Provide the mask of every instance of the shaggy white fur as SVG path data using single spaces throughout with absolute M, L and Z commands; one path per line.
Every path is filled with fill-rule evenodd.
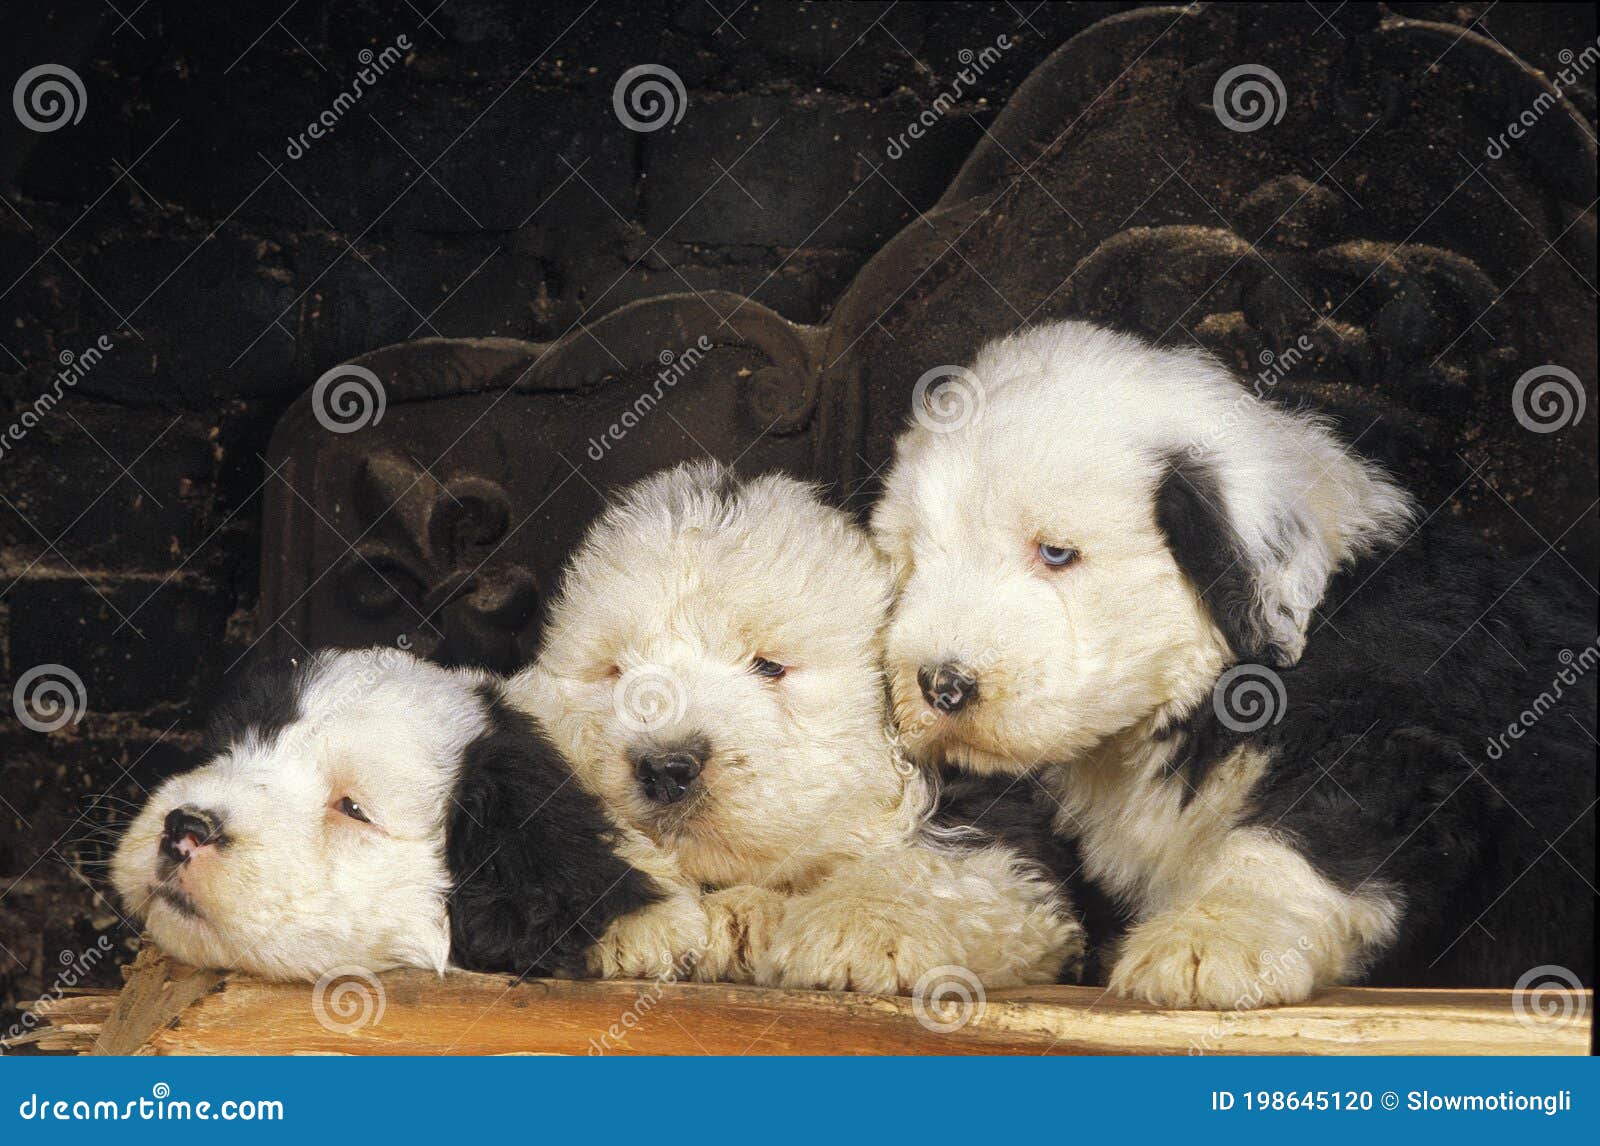
M 274 736 L 248 735 L 210 763 L 162 783 L 127 830 L 112 861 L 112 881 L 123 902 L 167 952 L 193 965 L 242 969 L 273 978 L 304 979 L 345 964 L 375 970 L 404 965 L 445 969 L 451 939 L 445 897 L 451 883 L 442 846 L 445 816 L 463 748 L 481 731 L 485 719 L 473 691 L 487 678 L 478 673 L 448 670 L 392 649 L 318 654 L 318 669 L 300 695 L 301 715 Z M 216 814 L 226 834 L 218 843 L 194 848 L 181 865 L 162 865 L 163 818 L 183 806 Z M 363 822 L 340 810 L 347 797 L 373 822 Z
M 948 759 L 976 771 L 1013 773 L 1040 767 L 1061 802 L 1058 830 L 1081 838 L 1087 872 L 1131 906 L 1135 920 L 1110 979 L 1117 990 L 1167 1005 L 1232 1007 L 1260 977 L 1262 960 L 1288 946 L 1307 964 L 1305 974 L 1279 976 L 1269 1001 L 1292 1001 L 1355 972 L 1368 949 L 1392 936 L 1399 907 L 1381 887 L 1346 896 L 1270 833 L 1235 828 L 1247 793 L 1265 763 L 1246 746 L 1210 773 L 1191 799 L 1168 774 L 1176 743 L 1162 733 L 1210 697 L 1220 674 L 1235 660 L 1229 642 L 1172 554 L 1155 510 L 1158 490 L 1178 459 L 1202 465 L 1216 487 L 1197 493 L 1219 500 L 1249 595 L 1239 622 L 1280 667 L 1301 656 L 1312 610 L 1338 566 L 1395 534 L 1411 516 L 1407 496 L 1377 470 L 1348 452 L 1319 421 L 1262 402 L 1206 354 L 1164 349 L 1082 323 L 1066 322 L 1025 331 L 985 346 L 973 364 L 972 417 L 952 423 L 923 418 L 902 436 L 871 524 L 891 562 L 899 594 L 886 644 L 896 714 L 914 754 Z M 918 671 L 950 662 L 969 667 L 980 699 L 956 712 L 940 713 L 923 697 Z
M 739 484 L 728 471 L 703 462 L 665 471 L 631 487 L 595 524 L 573 559 L 552 610 L 550 636 L 535 666 L 509 682 L 509 692 L 543 720 L 553 739 L 618 819 L 641 832 L 672 858 L 688 884 L 711 889 L 703 901 L 712 921 L 708 947 L 695 955 L 698 976 L 806 987 L 909 993 L 928 972 L 959 965 L 990 986 L 1051 981 L 1083 944 L 1082 932 L 1062 894 L 1005 848 L 941 844 L 926 826 L 933 799 L 923 773 L 899 758 L 889 738 L 880 660 L 891 581 L 865 533 L 800 482 L 774 475 Z M 662 788 L 651 781 L 650 761 L 665 754 L 685 760 L 685 785 Z
M 249 724 L 208 763 L 162 783 L 122 837 L 112 863 L 112 882 L 127 909 L 165 951 L 190 964 L 250 971 L 270 978 L 311 980 L 339 966 L 374 972 L 405 965 L 441 970 L 464 961 L 453 945 L 448 896 L 464 885 L 478 892 L 505 875 L 473 860 L 472 870 L 450 871 L 446 844 L 469 746 L 494 730 L 495 720 L 482 695 L 499 681 L 486 671 L 444 668 L 396 649 L 316 652 L 296 672 L 257 691 L 255 709 L 272 727 Z M 551 856 L 573 870 L 610 855 L 652 880 L 657 902 L 618 919 L 589 901 L 574 904 L 575 924 L 551 926 L 582 949 L 589 973 L 606 977 L 645 977 L 659 973 L 662 949 L 706 945 L 711 918 L 665 854 L 636 832 L 605 820 L 593 845 L 582 850 L 569 829 L 566 850 Z M 165 819 L 186 808 L 216 827 L 215 839 L 173 838 Z M 506 848 L 500 867 L 510 864 L 510 843 L 466 817 L 470 830 L 481 833 L 485 855 Z M 542 872 L 527 871 L 524 885 L 506 890 L 536 898 Z M 529 822 L 519 827 L 530 834 L 548 826 Z

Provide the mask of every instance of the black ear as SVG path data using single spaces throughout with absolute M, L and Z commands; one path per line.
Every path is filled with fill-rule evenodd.
M 585 952 L 613 919 L 659 900 L 654 881 L 621 858 L 613 848 L 615 828 L 596 799 L 574 780 L 569 765 L 532 718 L 507 706 L 492 685 L 481 690 L 491 726 L 466 749 L 447 825 L 447 856 L 453 887 L 448 898 L 453 964 L 466 969 L 538 975 L 582 976 Z
M 1156 518 L 1177 564 L 1192 583 L 1238 660 L 1275 664 L 1290 663 L 1273 644 L 1269 633 L 1259 620 L 1259 609 L 1252 581 L 1253 567 L 1228 519 L 1217 475 L 1211 465 L 1184 453 L 1168 455 L 1156 495 Z

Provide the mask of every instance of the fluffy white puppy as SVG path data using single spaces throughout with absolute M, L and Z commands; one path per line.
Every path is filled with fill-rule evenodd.
M 1364 976 L 1391 983 L 1507 985 L 1536 963 L 1591 967 L 1592 898 L 1557 865 L 1515 897 L 1503 893 L 1564 837 L 1573 871 L 1592 870 L 1593 821 L 1570 818 L 1594 801 L 1593 750 L 1558 718 L 1544 721 L 1504 755 L 1476 763 L 1463 751 L 1506 723 L 1544 681 L 1543 670 L 1516 678 L 1508 644 L 1530 665 L 1558 664 L 1557 650 L 1590 640 L 1558 590 L 1439 529 L 1409 531 L 1411 500 L 1377 468 L 1343 447 L 1322 422 L 1259 399 L 1209 357 L 1070 322 L 1024 331 L 986 346 L 901 438 L 871 524 L 899 585 L 886 653 L 895 706 L 915 753 L 988 774 L 1038 770 L 1062 802 L 1058 829 L 1080 838 L 1087 873 L 1126 905 L 1132 924 L 1110 974 L 1113 988 L 1163 1004 L 1227 1008 L 1301 1000 L 1319 987 Z M 1477 624 L 1494 609 L 1499 637 Z
M 664 849 L 689 881 L 706 890 L 712 941 L 696 962 L 697 976 L 881 993 L 909 992 L 930 972 L 961 967 L 988 986 L 1055 981 L 1064 964 L 1082 955 L 1083 932 L 1054 882 L 1012 850 L 974 833 L 939 833 L 929 824 L 933 801 L 925 776 L 898 757 L 890 740 L 879 656 L 891 585 L 864 531 L 797 481 L 775 474 L 742 483 L 720 466 L 691 463 L 630 486 L 594 525 L 572 560 L 550 615 L 551 635 L 534 668 L 510 684 L 523 703 L 547 714 L 552 737 L 617 817 Z
M 278 979 L 313 979 L 336 968 L 457 967 L 528 974 L 651 973 L 661 945 L 693 946 L 705 936 L 706 915 L 646 842 L 607 818 L 598 800 L 571 781 L 571 771 L 532 718 L 505 703 L 498 680 L 486 673 L 442 668 L 397 649 L 322 653 L 255 671 L 213 717 L 207 763 L 162 783 L 126 831 L 112 861 L 112 880 L 123 902 L 165 951 L 190 964 L 250 971 Z

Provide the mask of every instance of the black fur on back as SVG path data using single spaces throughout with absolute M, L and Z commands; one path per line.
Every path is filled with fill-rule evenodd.
M 490 725 L 465 751 L 448 818 L 445 849 L 453 887 L 448 899 L 454 964 L 465 969 L 574 977 L 585 973 L 585 952 L 615 918 L 658 901 L 660 894 L 651 879 L 621 858 L 614 849 L 615 828 L 596 799 L 575 780 L 569 765 L 533 718 L 507 705 L 494 684 L 479 689 Z
M 1033 777 L 971 775 L 948 767 L 940 772 L 934 827 L 974 829 L 973 847 L 996 842 L 1010 848 L 1044 871 L 1059 886 L 1088 932 L 1088 954 L 1082 967 L 1062 969 L 1061 982 L 1102 984 L 1109 967 L 1105 961 L 1127 922 L 1123 910 L 1082 874 L 1082 860 L 1074 840 L 1053 830 L 1057 804 Z
M 214 756 L 252 735 L 263 744 L 270 744 L 281 730 L 300 717 L 302 694 L 315 673 L 317 662 L 315 657 L 262 659 L 236 674 L 210 709 L 204 739 L 205 755 Z
M 1270 828 L 1295 843 L 1324 876 L 1348 891 L 1387 888 L 1404 902 L 1399 939 L 1371 968 L 1366 983 L 1397 986 L 1510 986 L 1534 967 L 1555 963 L 1593 984 L 1596 760 L 1595 600 L 1555 556 L 1498 556 L 1459 528 L 1425 524 L 1411 538 L 1336 575 L 1313 619 L 1307 650 L 1295 668 L 1279 671 L 1287 699 L 1281 721 L 1243 738 L 1220 728 L 1209 702 L 1178 730 L 1191 781 L 1244 739 L 1270 752 L 1271 764 L 1254 791 L 1248 823 Z M 1516 740 L 1504 735 L 1513 722 L 1525 729 Z

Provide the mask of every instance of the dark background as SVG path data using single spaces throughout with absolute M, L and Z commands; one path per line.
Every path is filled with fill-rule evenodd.
M 48 735 L 27 730 L 0 704 L 0 1026 L 51 983 L 60 962 L 111 933 L 124 953 L 132 936 L 96 892 L 107 830 L 196 749 L 192 705 L 251 641 L 258 590 L 263 453 L 278 415 L 330 365 L 393 341 L 438 335 L 554 339 L 589 309 L 600 315 L 636 298 L 690 289 L 747 292 L 793 321 L 818 322 L 867 258 L 939 195 L 1018 83 L 1068 37 L 1125 4 L 1087 4 L 519 3 L 514 0 L 238 4 L 100 1 L 7 6 L 0 38 L 4 91 L 36 63 L 70 65 L 89 93 L 81 123 L 47 135 L 24 130 L 0 108 L 0 416 L 9 423 L 52 383 L 62 352 L 80 353 L 105 334 L 114 347 L 45 420 L 0 458 L 0 684 L 43 662 L 71 665 L 85 681 L 89 707 L 83 721 Z M 1554 68 L 1558 51 L 1594 43 L 1591 5 L 1400 4 L 1388 11 L 1482 29 L 1537 67 Z M 1004 32 L 1015 46 L 897 166 L 895 186 L 868 181 L 839 208 L 862 165 L 951 82 L 958 50 L 986 45 Z M 661 136 L 629 132 L 611 111 L 612 85 L 630 65 L 667 62 L 685 81 L 697 113 Z M 285 148 L 351 81 L 362 49 L 381 50 L 403 32 L 415 46 L 326 137 L 292 160 Z M 716 212 L 686 212 L 714 164 L 732 167 L 751 143 L 741 124 L 778 118 L 781 136 L 738 164 L 744 193 L 721 197 Z M 1594 126 L 1594 74 L 1569 95 Z M 1371 19 L 1361 5 L 1322 5 L 1332 20 Z M 596 300 L 658 238 L 660 248 Z

